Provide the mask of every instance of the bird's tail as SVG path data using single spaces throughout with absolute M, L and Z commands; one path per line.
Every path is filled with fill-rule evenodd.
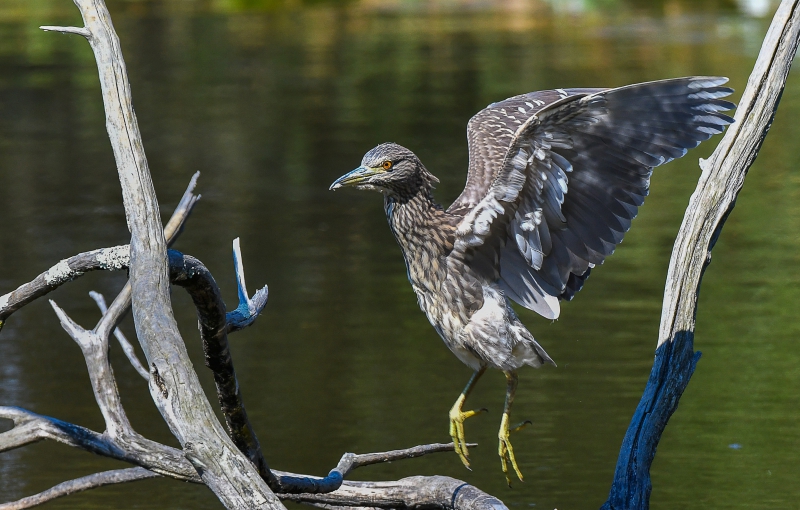
M 511 327 L 512 328 L 518 341 L 512 349 L 512 356 L 521 363 L 537 368 L 546 363 L 557 366 L 554 360 L 550 357 L 539 343 L 534 339 L 532 334 L 519 322 Z

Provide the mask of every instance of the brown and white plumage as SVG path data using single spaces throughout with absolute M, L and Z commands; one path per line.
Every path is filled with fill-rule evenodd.
M 335 181 L 331 189 L 347 186 L 382 191 L 388 222 L 403 252 L 411 282 L 422 310 L 450 349 L 476 372 L 450 413 L 452 435 L 460 457 L 468 465 L 462 421 L 473 414 L 460 409 L 473 384 L 487 366 L 505 371 L 509 384 L 498 449 L 505 469 L 508 460 L 521 479 L 508 438 L 508 414 L 516 385 L 516 369 L 525 364 L 536 367 L 553 362 L 513 312 L 509 299 L 550 319 L 558 318 L 561 299 L 572 299 L 596 265 L 601 264 L 623 238 L 648 193 L 651 169 L 681 156 L 733 121 L 721 112 L 735 106 L 721 99 L 732 92 L 719 77 L 689 77 L 638 84 L 612 89 L 560 89 L 523 94 L 493 104 L 476 114 L 468 123 L 469 169 L 465 190 L 446 211 L 433 200 L 432 192 L 436 179 L 411 151 L 393 143 L 381 144 L 365 154 L 361 167 Z

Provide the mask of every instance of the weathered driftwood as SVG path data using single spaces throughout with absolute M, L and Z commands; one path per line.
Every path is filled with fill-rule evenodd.
M 149 380 L 149 373 L 146 368 L 142 365 L 137 355 L 133 346 L 121 330 L 115 327 L 113 333 L 118 342 L 122 348 L 126 356 L 134 368 L 144 380 Z M 90 291 L 89 295 L 95 302 L 103 315 L 107 314 L 108 308 L 104 296 L 100 293 L 95 291 Z
M 445 477 L 413 477 L 394 482 L 369 482 L 343 481 L 343 477 L 356 468 L 368 465 L 411 458 L 433 453 L 453 450 L 453 443 L 418 446 L 404 450 L 358 455 L 347 452 L 327 477 L 322 478 L 279 471 L 272 471 L 282 484 L 296 491 L 279 495 L 280 498 L 314 505 L 391 507 L 414 508 L 424 507 L 459 510 L 505 510 L 501 501 L 461 481 Z M 14 422 L 13 429 L 0 434 L 0 453 L 46 439 L 53 440 L 97 454 L 145 467 L 151 472 L 168 477 L 196 483 L 204 483 L 180 450 L 142 438 L 132 430 L 115 395 L 111 398 L 101 398 L 98 402 L 105 417 L 117 414 L 121 422 L 114 427 L 114 438 L 108 430 L 101 434 L 82 427 L 15 407 L 0 407 L 0 417 Z M 28 508 L 71 493 L 117 483 L 123 483 L 151 477 L 137 470 L 121 476 L 118 471 L 106 472 L 63 483 L 39 494 L 0 506 L 0 510 L 15 508 Z M 96 344 L 98 338 L 68 324 L 69 331 L 82 337 L 79 343 Z M 93 387 L 116 393 L 116 386 L 107 384 L 114 381 L 106 378 L 101 381 L 93 381 Z M 83 351 L 91 353 L 86 362 L 98 363 L 101 344 Z
M 235 446 L 216 417 L 194 371 L 173 315 L 169 293 L 167 247 L 160 221 L 159 208 L 131 99 L 130 87 L 119 40 L 114 30 L 108 10 L 102 0 L 74 0 L 84 21 L 84 28 L 48 27 L 44 29 L 78 33 L 87 38 L 97 61 L 108 131 L 120 179 L 128 227 L 131 232 L 130 255 L 130 279 L 132 290 L 132 309 L 137 336 L 146 356 L 150 373 L 149 386 L 152 398 L 171 430 L 182 446 L 186 457 L 194 465 L 204 482 L 227 508 L 284 508 L 280 502 L 244 455 Z
M 692 196 L 674 245 L 667 276 L 659 335 L 654 365 L 643 395 L 630 424 L 622 445 L 609 497 L 602 509 L 648 509 L 651 484 L 649 471 L 661 435 L 691 377 L 700 355 L 693 350 L 693 342 L 697 302 L 702 276 L 711 260 L 711 251 L 743 185 L 748 170 L 754 161 L 772 123 L 800 38 L 800 2 L 796 0 L 783 0 L 774 17 L 735 115 L 735 122 L 728 130 L 710 158 L 700 162 L 702 173 L 696 190 Z
M 42 416 L 16 407 L 0 407 L 0 417 L 12 420 L 16 427 L 0 436 L 0 452 L 23 446 L 44 439 L 51 439 L 98 454 L 144 466 L 166 476 L 198 483 L 203 483 L 179 450 L 147 440 L 133 431 L 122 407 L 107 353 L 110 324 L 116 323 L 115 313 L 121 313 L 122 309 L 106 310 L 94 330 L 88 331 L 75 324 L 56 304 L 50 301 L 66 330 L 82 348 L 98 405 L 107 422 L 107 430 L 102 434 L 53 418 Z M 205 353 L 218 385 L 218 396 L 232 436 L 242 452 L 251 457 L 255 434 L 238 413 L 244 409 L 235 379 L 235 374 L 226 343 L 220 343 L 219 331 L 236 331 L 251 324 L 266 304 L 266 288 L 260 289 L 252 299 L 247 293 L 238 238 L 234 243 L 234 257 L 240 300 L 239 310 L 226 314 L 219 290 L 212 276 L 200 261 L 173 250 L 169 251 L 171 281 L 187 289 L 196 305 Z M 451 443 L 424 445 L 402 450 L 370 454 L 345 454 L 335 468 L 324 478 L 280 472 L 273 473 L 263 464 L 275 487 L 283 494 L 303 494 L 306 501 L 315 501 L 315 495 L 335 491 L 343 485 L 344 479 L 353 469 L 367 465 L 415 457 L 432 453 L 454 450 Z M 130 471 L 123 476 L 118 470 L 66 482 L 40 494 L 10 504 L 9 508 L 34 506 L 55 498 L 96 487 L 146 478 L 141 472 Z M 350 487 L 347 491 L 358 495 L 358 501 L 367 498 L 382 500 L 382 493 L 394 504 L 399 496 L 394 482 L 387 482 L 387 488 L 372 487 L 368 489 Z M 405 505 L 416 506 L 418 497 L 426 497 L 427 491 L 416 492 L 407 487 Z M 475 489 L 464 493 L 484 501 L 491 497 Z M 475 503 L 473 499 L 463 496 L 458 500 L 469 506 Z M 84 257 L 90 267 L 94 268 L 93 257 Z M 121 269 L 130 262 L 122 256 Z M 430 481 L 439 485 L 439 479 L 434 477 Z M 167 461 L 161 465 L 153 458 Z M 423 484 L 427 478 L 418 478 Z
M 20 510 L 37 506 L 55 499 L 102 486 L 128 482 L 158 477 L 158 474 L 140 467 L 135 467 L 97 473 L 62 483 L 38 494 L 24 498 L 14 502 L 0 504 L 0 510 Z
M 446 476 L 416 476 L 401 479 L 395 482 L 362 482 L 346 481 L 339 490 L 326 494 L 309 494 L 283 495 L 284 499 L 327 508 L 355 507 L 412 509 L 433 508 L 480 510 L 506 510 L 505 505 L 498 499 L 485 493 L 466 483 Z

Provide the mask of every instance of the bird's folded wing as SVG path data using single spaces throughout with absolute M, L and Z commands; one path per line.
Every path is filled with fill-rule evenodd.
M 723 130 L 733 119 L 719 112 L 735 107 L 722 99 L 733 91 L 723 86 L 727 79 L 715 77 L 690 77 L 632 85 L 615 89 L 552 91 L 561 97 L 527 116 L 524 106 L 511 110 L 523 95 L 491 106 L 474 117 L 470 124 L 484 132 L 469 134 L 471 159 L 467 188 L 448 211 L 464 215 L 457 228 L 454 252 L 487 276 L 496 277 L 508 297 L 550 319 L 559 315 L 558 299 L 570 299 L 582 286 L 591 269 L 613 253 L 647 195 L 652 168 L 684 155 L 687 150 Z M 503 135 L 489 144 L 489 149 L 473 147 L 473 141 L 491 137 L 490 129 Z M 472 123 L 489 109 L 495 125 Z M 502 129 L 509 129 L 521 117 L 525 117 L 510 137 Z M 507 151 L 499 157 L 503 145 Z

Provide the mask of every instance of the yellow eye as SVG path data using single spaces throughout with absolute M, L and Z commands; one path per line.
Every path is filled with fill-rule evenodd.
M 383 169 L 388 171 L 389 170 L 392 168 L 393 164 L 392 162 L 387 160 L 383 162 L 382 167 Z

